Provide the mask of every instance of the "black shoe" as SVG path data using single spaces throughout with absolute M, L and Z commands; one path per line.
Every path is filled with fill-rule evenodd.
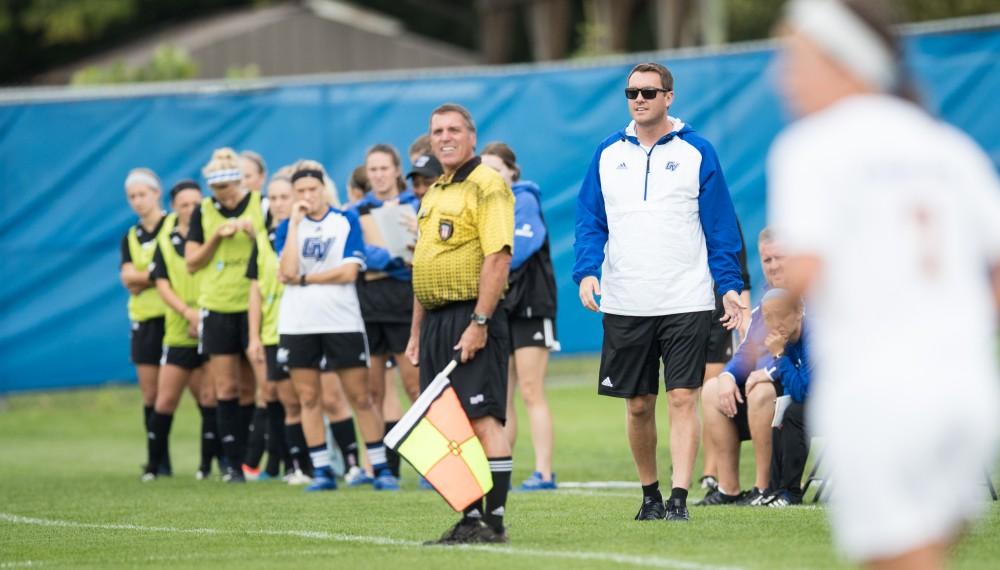
M 744 493 L 736 504 L 743 506 L 762 506 L 767 496 L 765 492 L 756 487 Z
M 714 476 L 710 475 L 706 475 L 701 477 L 699 481 L 700 487 L 709 491 L 717 490 L 719 485 L 717 480 Z
M 665 519 L 668 521 L 690 521 L 690 516 L 688 510 L 684 501 L 680 499 L 669 499 L 666 504 L 666 514 Z
M 225 472 L 223 476 L 223 481 L 227 483 L 240 484 L 246 483 L 245 475 L 244 477 L 241 469 L 231 468 L 230 466 Z
M 478 519 L 463 518 L 450 529 L 444 533 L 440 539 L 433 541 L 428 541 L 423 544 L 428 545 L 476 544 L 484 543 L 508 543 L 508 539 L 505 531 L 498 532 L 487 525 L 482 521 Z
M 738 502 L 741 498 L 743 494 L 731 495 L 727 495 L 723 493 L 716 487 L 715 489 L 709 491 L 704 498 L 696 502 L 694 506 L 712 506 L 732 504 Z
M 651 520 L 662 520 L 665 518 L 666 514 L 664 505 L 662 501 L 651 497 L 644 497 L 643 502 L 634 520 L 644 521 Z

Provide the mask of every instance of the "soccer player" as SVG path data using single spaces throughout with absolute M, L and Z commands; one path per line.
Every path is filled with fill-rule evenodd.
M 509 289 L 501 305 L 508 315 L 512 354 L 509 366 L 506 433 L 512 449 L 516 440 L 517 426 L 514 399 L 515 387 L 519 388 L 528 413 L 535 456 L 535 472 L 518 487 L 523 491 L 554 490 L 557 486 L 555 474 L 552 470 L 553 436 L 552 416 L 544 391 L 544 380 L 550 352 L 560 350 L 555 328 L 556 304 L 556 283 L 549 250 L 548 231 L 541 211 L 540 190 L 534 182 L 520 180 L 520 171 L 513 150 L 501 141 L 485 145 L 482 154 L 483 163 L 497 170 L 512 189 L 515 199 L 515 230 Z
M 733 206 L 719 160 L 712 145 L 689 126 L 668 114 L 674 95 L 672 74 L 661 64 L 649 63 L 636 65 L 628 75 L 625 93 L 632 122 L 600 143 L 578 195 L 574 279 L 579 285 L 579 297 L 585 308 L 603 313 L 604 336 L 598 388 L 599 394 L 626 399 L 629 441 L 644 497 L 636 520 L 689 520 L 686 502 L 700 435 L 697 404 L 705 367 L 705 357 L 715 300 L 713 289 L 722 296 L 725 315 L 721 321 L 730 331 L 740 326 L 745 308 L 740 297 L 743 286 L 738 260 L 741 242 Z M 659 389 L 658 368 L 662 358 L 669 405 L 672 490 L 665 506 L 657 475 L 655 404 Z
M 347 190 L 348 204 L 351 205 L 355 204 L 363 198 L 370 190 L 365 165 L 362 164 L 356 167 L 353 171 L 347 182 Z
M 307 491 L 334 490 L 336 485 L 326 446 L 326 437 L 321 405 L 321 373 L 323 359 L 339 377 L 358 419 L 369 457 L 376 475 L 374 485 L 377 490 L 397 490 L 398 482 L 388 470 L 383 442 L 384 428 L 381 415 L 372 402 L 367 370 L 369 358 L 367 341 L 355 286 L 358 274 L 364 267 L 365 252 L 359 223 L 355 214 L 334 209 L 329 205 L 327 176 L 319 163 L 312 161 L 299 161 L 291 177 L 295 199 L 290 218 L 278 227 L 274 245 L 280 253 L 280 280 L 286 285 L 280 305 L 278 326 L 280 349 L 287 352 L 287 365 L 302 407 L 303 426 L 314 470 L 314 481 Z
M 506 418 L 507 371 L 510 348 L 505 311 L 496 309 L 507 284 L 513 243 L 514 196 L 500 175 L 476 156 L 476 128 L 469 111 L 457 104 L 445 104 L 435 109 L 430 116 L 430 134 L 434 153 L 446 172 L 428 191 L 421 203 L 418 240 L 413 258 L 414 316 L 406 354 L 419 369 L 422 390 L 457 356 L 461 363 L 451 375 L 452 385 L 489 460 L 493 485 L 483 501 L 477 501 L 467 507 L 461 520 L 441 537 L 438 543 L 508 542 L 503 522 L 512 466 L 511 448 L 502 428 Z
M 702 409 L 706 442 L 711 441 L 718 482 L 697 505 L 739 504 L 758 507 L 766 500 L 772 454 L 772 424 L 777 393 L 773 386 L 759 386 L 752 394 L 746 390 L 748 377 L 755 371 L 763 368 L 769 360 L 765 341 L 769 333 L 759 305 L 752 311 L 747 334 L 722 372 L 706 381 L 702 390 Z M 769 288 L 784 287 L 783 254 L 770 229 L 765 228 L 759 235 L 758 246 L 762 268 Z M 753 488 L 744 494 L 740 492 L 739 472 L 740 442 L 752 439 L 755 455 L 756 478 Z
M 835 486 L 829 511 L 836 545 L 850 558 L 874 568 L 943 568 L 960 531 L 984 508 L 983 472 L 995 460 L 1000 429 L 1000 381 L 996 356 L 997 303 L 1000 299 L 1000 188 L 994 162 L 968 136 L 938 120 L 915 103 L 886 5 L 874 1 L 796 0 L 787 5 L 777 72 L 786 102 L 800 118 L 777 138 L 768 157 L 769 216 L 789 257 L 786 266 L 791 292 L 807 291 L 816 368 L 809 412 L 814 433 L 825 438 L 824 458 Z
M 372 357 L 368 373 L 375 404 L 381 411 L 385 411 L 386 384 L 392 381 L 387 376 L 388 358 L 393 357 L 407 395 L 413 402 L 419 394 L 419 370 L 404 357 L 413 311 L 412 271 L 402 258 L 393 256 L 383 247 L 366 243 L 366 269 L 356 285 Z M 387 204 L 408 205 L 414 216 L 420 204 L 412 193 L 406 190 L 406 184 L 402 176 L 400 156 L 393 146 L 378 143 L 367 151 L 365 160 L 366 174 L 371 191 L 351 208 L 359 216 L 367 215 Z M 388 457 L 390 470 L 398 479 L 400 463 L 399 456 L 390 450 Z M 393 389 L 392 396 L 396 414 L 400 413 L 397 395 Z M 386 421 L 385 432 L 395 427 L 396 421 Z
M 192 275 L 187 271 L 184 255 L 184 243 L 189 231 L 192 213 L 200 204 L 202 197 L 200 186 L 194 180 L 184 180 L 174 185 L 170 192 L 172 213 L 166 217 L 163 228 L 157 240 L 151 275 L 161 296 L 168 308 L 165 318 L 165 330 L 155 407 L 148 437 L 148 461 L 143 480 L 154 480 L 165 458 L 174 414 L 185 387 L 189 387 L 201 411 L 201 456 L 196 478 L 202 481 L 210 476 L 212 460 L 218 455 L 216 400 L 214 389 L 203 377 L 202 365 L 205 360 L 198 351 L 198 329 L 201 315 L 197 304 L 201 272 Z
M 138 223 L 127 231 L 121 242 L 120 279 L 129 292 L 128 311 L 131 324 L 131 360 L 135 366 L 144 408 L 143 412 L 144 432 L 149 434 L 153 411 L 156 400 L 157 382 L 164 330 L 164 317 L 167 310 L 151 276 L 153 256 L 156 248 L 156 240 L 162 229 L 165 216 L 161 204 L 161 184 L 156 174 L 148 168 L 137 168 L 130 171 L 125 180 L 124 187 L 129 205 L 139 217 Z M 160 465 L 161 475 L 171 475 L 168 453 Z
M 260 154 L 251 150 L 245 150 L 240 153 L 240 168 L 243 174 L 243 183 L 250 191 L 263 193 L 264 185 L 267 180 L 267 171 L 266 164 Z
M 246 277 L 246 266 L 258 233 L 266 233 L 267 224 L 259 193 L 250 191 L 243 186 L 238 156 L 231 148 L 220 148 L 213 152 L 212 158 L 202 171 L 214 196 L 205 198 L 192 214 L 191 225 L 185 245 L 185 257 L 188 270 L 193 273 L 205 268 L 200 285 L 198 304 L 202 309 L 200 339 L 200 352 L 208 357 L 207 372 L 215 387 L 218 404 L 219 435 L 228 464 L 224 480 L 233 483 L 245 483 L 241 467 L 244 456 L 249 415 L 240 409 L 240 397 L 249 394 L 251 414 L 254 378 L 243 371 L 244 354 L 248 341 L 247 314 L 250 282 Z

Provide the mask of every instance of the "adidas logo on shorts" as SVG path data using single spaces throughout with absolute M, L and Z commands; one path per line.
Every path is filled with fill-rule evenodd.
M 533 336 L 533 340 L 538 341 L 544 340 L 544 336 L 542 332 L 538 330 Z
M 609 387 L 613 387 L 613 384 L 610 378 L 611 377 L 606 377 L 601 383 L 602 386 Z
M 476 395 L 471 397 L 470 400 L 470 404 L 473 405 L 480 404 L 484 402 L 485 398 L 483 394 L 478 394 Z

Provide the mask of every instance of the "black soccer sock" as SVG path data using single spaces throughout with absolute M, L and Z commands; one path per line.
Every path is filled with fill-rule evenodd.
M 333 437 L 344 459 L 345 465 L 345 473 L 352 467 L 359 466 L 358 455 L 358 444 L 354 420 L 352 417 L 338 422 L 331 422 L 330 427 Z
M 230 469 L 241 470 L 242 453 L 240 447 L 239 435 L 240 423 L 240 408 L 237 398 L 225 400 L 218 400 L 218 431 L 221 441 L 222 450 L 228 462 Z
M 642 485 L 643 498 L 650 498 L 654 500 L 662 502 L 662 496 L 659 489 L 659 484 L 658 480 L 648 485 Z
M 689 490 L 677 487 L 673 487 L 671 491 L 670 500 L 672 501 L 679 500 L 683 506 L 685 505 Z
M 267 428 L 268 432 L 267 441 L 267 445 L 268 459 L 266 469 L 267 474 L 272 477 L 277 477 L 280 472 L 280 464 L 287 454 L 287 448 L 283 431 L 285 416 L 284 408 L 280 402 L 267 402 Z
M 238 423 L 237 440 L 240 451 L 241 467 L 242 461 L 246 458 L 250 429 L 256 408 L 253 403 L 248 404 L 239 404 L 238 415 Z
M 148 433 L 151 429 L 151 421 L 154 410 L 153 406 L 144 405 L 143 407 L 144 427 L 144 431 Z
M 167 443 L 173 419 L 173 414 L 162 414 L 154 412 L 150 420 L 150 429 L 148 433 L 148 445 L 149 461 L 146 471 L 150 473 L 157 473 L 163 464 L 164 459 L 167 449 Z
M 475 501 L 464 509 L 463 514 L 464 519 L 482 520 L 483 504 L 483 500 L 480 499 Z
M 386 446 L 386 456 L 388 468 L 395 478 L 400 478 L 400 473 L 401 459 L 398 453 Z M 398 421 L 385 421 L 384 433 L 388 434 L 391 429 L 397 425 Z
M 252 468 L 258 468 L 265 450 L 267 429 L 267 408 L 263 408 L 255 407 L 253 410 L 252 419 L 248 429 L 247 450 L 243 463 Z M 245 412 L 241 408 L 241 414 Z
M 485 496 L 485 510 L 483 516 L 484 522 L 498 532 L 504 532 L 503 521 L 505 510 L 505 506 L 511 481 L 512 456 L 489 458 L 489 464 L 493 482 L 491 490 Z
M 313 471 L 308 449 L 301 423 L 287 424 L 285 428 L 286 439 L 289 451 L 298 467 L 304 474 L 311 476 Z
M 219 455 L 219 442 L 216 434 L 218 425 L 217 414 L 217 408 L 214 406 L 200 406 L 201 418 L 201 445 L 200 464 L 199 468 L 206 473 L 211 472 L 211 466 L 213 459 Z

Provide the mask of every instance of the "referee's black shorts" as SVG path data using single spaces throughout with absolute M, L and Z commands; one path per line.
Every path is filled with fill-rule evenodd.
M 664 365 L 664 378 L 667 391 L 678 388 L 695 389 L 702 387 L 705 365 L 705 356 L 710 330 L 712 311 L 646 317 L 603 314 L 604 337 L 601 357 L 598 392 L 602 395 L 626 398 L 659 393 L 659 363 L 662 358 Z
M 130 343 L 130 354 L 132 363 L 136 365 L 152 365 L 159 366 L 163 350 L 163 340 L 165 329 L 165 317 L 156 317 L 143 321 L 134 321 L 131 326 Z
M 505 424 L 508 375 L 508 360 L 511 352 L 506 312 L 498 308 L 488 325 L 486 346 L 470 361 L 459 365 L 450 376 L 451 383 L 469 419 L 491 416 Z M 420 332 L 420 389 L 424 390 L 455 356 L 455 346 L 470 323 L 470 319 L 475 307 L 475 301 L 451 303 L 443 307 L 425 312 Z

